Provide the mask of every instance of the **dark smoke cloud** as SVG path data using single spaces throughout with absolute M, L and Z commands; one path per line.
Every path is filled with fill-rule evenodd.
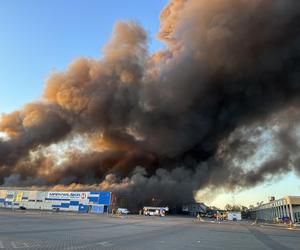
M 114 190 L 127 194 L 138 203 L 151 201 L 154 196 L 160 203 L 192 200 L 195 191 L 206 187 L 215 188 L 224 187 L 230 189 L 249 187 L 289 171 L 300 172 L 297 133 L 300 86 L 300 2 L 296 0 L 258 0 L 254 1 L 238 0 L 173 0 L 161 13 L 161 28 L 157 36 L 166 43 L 166 48 L 152 55 L 147 52 L 147 36 L 144 30 L 134 22 L 121 22 L 116 24 L 112 37 L 103 50 L 103 58 L 99 60 L 81 58 L 72 63 L 66 71 L 53 73 L 47 81 L 42 101 L 26 105 L 22 110 L 1 116 L 0 131 L 6 132 L 10 139 L 0 140 L 0 181 L 6 185 L 44 185 L 76 189 L 91 187 Z M 77 150 L 67 152 L 63 163 L 57 163 L 54 156 L 45 155 L 42 151 L 50 145 L 70 140 L 80 134 L 88 139 L 88 153 Z M 253 168 L 246 166 L 261 146 L 257 138 L 270 130 L 276 146 L 270 156 Z

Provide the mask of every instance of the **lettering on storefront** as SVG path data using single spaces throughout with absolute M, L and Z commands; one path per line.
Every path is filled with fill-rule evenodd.
M 50 199 L 68 199 L 73 200 L 86 199 L 87 197 L 87 196 L 86 192 L 48 192 L 47 198 L 48 197 Z

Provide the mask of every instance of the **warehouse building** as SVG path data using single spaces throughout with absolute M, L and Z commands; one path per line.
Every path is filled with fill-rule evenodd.
M 114 195 L 110 192 L 90 192 L 84 191 L 80 192 L 48 191 L 39 191 L 17 190 L 0 190 L 0 207 L 7 208 L 16 209 L 18 208 L 43 210 L 70 211 L 86 213 L 90 212 L 93 213 L 105 213 L 110 211 L 115 199 Z
M 292 220 L 290 221 L 294 223 L 296 222 L 300 222 L 300 196 L 286 196 L 286 197 L 277 200 L 273 197 L 272 196 L 268 203 L 264 204 L 254 208 L 251 211 L 251 217 L 252 219 L 256 219 L 268 221 L 283 221 Z
M 193 216 L 197 216 L 198 214 L 202 215 L 206 214 L 206 207 L 204 203 L 188 203 L 190 204 L 186 204 L 182 205 L 182 211 L 180 211 L 184 214 L 187 214 Z

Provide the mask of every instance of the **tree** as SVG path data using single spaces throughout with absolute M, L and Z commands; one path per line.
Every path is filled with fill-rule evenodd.
M 228 204 L 225 206 L 225 210 L 228 211 L 241 211 L 241 206 L 237 205 L 232 205 Z
M 228 211 L 232 211 L 233 206 L 229 205 L 231 204 L 226 204 L 225 206 L 225 210 Z

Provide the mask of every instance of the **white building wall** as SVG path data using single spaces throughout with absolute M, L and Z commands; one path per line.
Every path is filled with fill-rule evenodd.
M 289 197 L 286 197 L 266 204 L 264 204 L 254 209 L 253 213 L 257 219 L 270 221 L 274 221 L 278 219 L 279 218 L 287 217 L 292 220 L 291 221 L 295 222 L 299 222 L 300 220 L 300 204 L 292 204 Z M 296 198 L 296 203 L 298 198 L 299 197 L 292 196 L 292 200 Z

